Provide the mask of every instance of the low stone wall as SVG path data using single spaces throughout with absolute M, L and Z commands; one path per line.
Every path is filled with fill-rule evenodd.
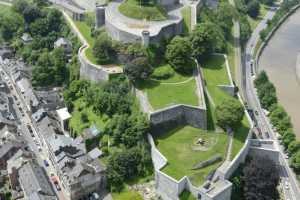
M 78 58 L 81 66 L 80 67 L 80 78 L 89 80 L 95 82 L 104 81 L 108 81 L 110 77 L 110 74 L 115 74 L 117 73 L 112 73 L 105 69 L 100 66 L 98 66 L 94 65 L 87 60 L 84 55 L 84 52 L 87 47 L 87 45 L 84 45 L 79 49 L 78 54 Z
M 206 129 L 207 127 L 207 119 L 206 115 L 207 115 L 206 109 L 198 107 L 180 104 L 179 104 L 155 111 L 155 112 L 150 113 L 150 120 L 151 124 L 154 129 L 155 130 L 166 131 L 177 126 L 189 124 L 188 125 L 198 128 Z

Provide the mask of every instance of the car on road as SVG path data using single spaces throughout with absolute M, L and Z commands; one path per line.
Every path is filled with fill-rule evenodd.
M 255 115 L 259 116 L 257 115 L 259 115 L 257 110 L 255 110 L 254 114 L 255 112 Z
M 48 167 L 49 167 L 49 164 L 47 160 L 43 160 L 45 166 Z
M 287 154 L 285 154 L 284 157 L 285 159 L 289 159 L 289 155 Z
M 285 181 L 285 189 L 288 190 L 289 189 L 289 185 L 288 181 Z
M 57 184 L 54 184 L 57 190 L 57 191 L 61 191 L 61 186 L 60 188 L 59 183 L 55 183 Z

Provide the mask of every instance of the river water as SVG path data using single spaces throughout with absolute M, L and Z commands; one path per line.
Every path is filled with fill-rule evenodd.
M 296 75 L 296 67 L 297 57 L 300 52 L 300 9 L 298 9 L 293 15 L 289 17 L 283 25 L 279 28 L 275 34 L 271 39 L 261 55 L 259 62 L 259 69 L 262 70 L 262 69 L 266 71 L 272 83 L 276 86 L 278 99 L 281 105 L 283 105 L 286 110 L 291 117 L 295 132 L 298 138 L 300 138 L 300 82 Z

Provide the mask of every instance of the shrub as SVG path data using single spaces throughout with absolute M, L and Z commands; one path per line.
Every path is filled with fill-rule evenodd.
M 165 79 L 167 79 L 173 76 L 175 72 L 174 73 L 173 69 L 167 66 L 163 66 L 159 67 L 155 69 L 153 74 L 151 76 L 152 78 L 160 80 Z

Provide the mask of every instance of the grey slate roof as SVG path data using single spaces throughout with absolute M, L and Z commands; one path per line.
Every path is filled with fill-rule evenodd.
M 19 181 L 24 191 L 25 196 L 31 197 L 33 198 L 29 198 L 33 200 L 38 199 L 36 200 L 43 199 L 56 199 L 54 195 L 54 193 L 50 184 L 42 168 L 33 161 L 30 161 L 23 165 L 19 170 Z M 52 198 L 48 198 L 51 197 L 52 195 Z M 38 193 L 36 194 L 33 193 Z

